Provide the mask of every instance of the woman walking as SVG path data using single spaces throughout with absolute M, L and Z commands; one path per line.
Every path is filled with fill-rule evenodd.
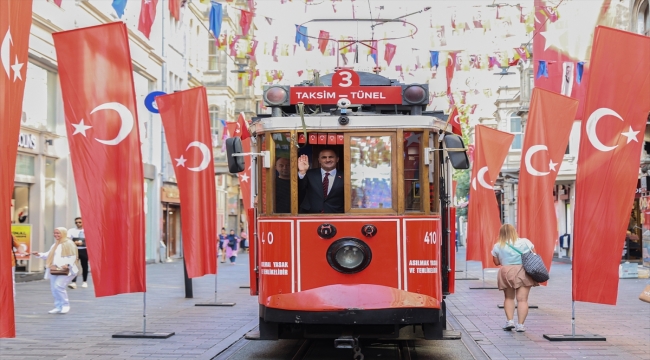
M 504 310 L 507 318 L 503 329 L 507 331 L 514 329 L 518 332 L 524 332 L 525 328 L 524 323 L 528 313 L 528 298 L 531 287 L 540 285 L 528 275 L 523 268 L 520 252 L 525 253 L 533 250 L 534 246 L 528 239 L 523 238 L 519 238 L 515 228 L 509 224 L 504 224 L 500 229 L 497 243 L 494 246 L 492 251 L 493 259 L 495 265 L 502 265 L 497 274 L 498 289 L 504 291 Z M 517 301 L 517 308 L 518 324 L 514 324 L 515 297 Z
M 226 254 L 230 261 L 230 265 L 235 265 L 240 238 L 235 234 L 234 230 L 231 229 L 229 234 L 227 238 L 228 239 L 226 243 Z
M 51 290 L 54 298 L 55 308 L 49 311 L 50 314 L 60 313 L 64 314 L 69 312 L 70 308 L 66 287 L 70 282 L 78 273 L 78 269 L 75 263 L 78 257 L 77 247 L 71 240 L 67 238 L 67 230 L 63 227 L 57 227 L 54 231 L 55 242 L 48 252 L 43 253 L 33 252 L 32 255 L 46 260 L 45 274 L 44 279 L 50 279 Z M 51 270 L 58 269 L 68 270 L 68 275 L 52 275 Z

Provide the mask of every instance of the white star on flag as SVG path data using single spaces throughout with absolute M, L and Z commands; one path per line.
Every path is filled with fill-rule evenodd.
M 567 29 L 553 29 L 543 32 L 539 33 L 545 38 L 544 51 L 546 51 L 550 46 L 554 46 L 558 49 L 563 49 L 561 37 L 566 35 Z
M 638 142 L 637 135 L 640 131 L 633 131 L 632 127 L 630 126 L 628 131 L 620 134 L 626 137 L 627 137 L 627 144 L 628 144 L 632 141 Z
M 240 175 L 240 181 L 247 182 L 248 182 L 249 176 L 244 173 L 245 174 Z
M 186 160 L 182 154 L 181 157 L 174 160 L 177 162 L 177 167 L 180 166 L 185 167 L 185 163 L 187 160 L 187 158 Z
M 82 118 L 81 121 L 77 124 L 71 124 L 75 129 L 75 130 L 72 135 L 74 136 L 75 135 L 81 133 L 85 138 L 86 136 L 85 130 L 92 128 L 92 126 L 88 126 L 84 124 L 84 120 Z
M 551 160 L 549 162 L 549 170 L 556 171 L 556 165 L 559 163 L 554 163 L 551 158 Z
M 14 76 L 13 80 L 15 83 L 17 77 L 19 79 L 22 81 L 22 77 L 21 72 L 20 72 L 24 64 L 25 63 L 20 63 L 18 62 L 18 58 L 16 55 L 15 60 L 15 64 L 10 66 L 14 72 Z

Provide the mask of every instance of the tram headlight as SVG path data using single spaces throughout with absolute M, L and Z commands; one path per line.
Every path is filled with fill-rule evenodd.
M 402 85 L 402 91 L 403 105 L 424 105 L 428 104 L 429 91 L 428 90 L 428 85 Z
M 289 105 L 289 88 L 286 86 L 272 85 L 265 88 L 263 92 L 263 97 L 265 105 L 272 106 L 280 106 Z
M 327 260 L 331 267 L 342 273 L 349 274 L 358 273 L 368 266 L 372 258 L 372 254 L 369 246 L 364 242 L 355 238 L 344 238 L 338 240 L 331 244 L 327 251 Z

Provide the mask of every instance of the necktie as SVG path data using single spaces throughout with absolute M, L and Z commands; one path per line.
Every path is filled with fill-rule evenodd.
M 323 180 L 323 194 L 324 198 L 327 198 L 328 193 L 329 181 L 329 172 L 327 172 L 324 177 Z

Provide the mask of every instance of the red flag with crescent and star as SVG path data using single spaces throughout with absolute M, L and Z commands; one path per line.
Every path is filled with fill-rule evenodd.
M 462 131 L 460 121 L 460 117 L 458 109 L 456 106 L 453 106 L 453 109 L 449 116 L 449 122 L 452 126 L 452 132 L 457 135 L 462 136 Z
M 650 109 L 650 38 L 624 31 L 598 26 L 595 32 L 590 64 L 591 74 L 600 74 L 589 79 L 585 107 L 585 118 L 582 122 L 576 182 L 576 199 L 574 227 L 573 270 L 573 300 L 616 305 L 618 290 L 618 270 L 635 194 L 646 123 Z M 610 66 L 624 62 L 625 66 Z M 629 61 L 632 56 L 636 61 Z
M 245 170 L 238 174 L 240 188 L 245 209 L 250 209 L 252 206 L 251 187 L 252 165 L 251 156 L 244 156 L 245 164 Z M 235 136 L 240 136 L 242 140 L 242 151 L 246 153 L 251 153 L 251 140 L 247 122 L 244 113 L 240 113 L 236 123 Z
M 32 0 L 22 1 L 0 0 L 0 62 L 2 66 L 0 74 L 0 143 L 3 160 L 1 164 L 0 179 L 0 227 L 0 282 L 0 319 L 0 338 L 12 338 L 16 336 L 15 327 L 12 275 L 12 264 L 13 256 L 10 251 L 4 251 L 11 247 L 11 202 L 14 185 L 14 179 L 24 91 L 27 69 L 30 28 L 32 21 Z
M 132 64 L 130 55 L 127 26 L 121 21 L 107 24 L 54 33 L 53 37 L 57 58 L 65 117 L 65 124 L 76 188 L 88 246 L 89 260 L 93 267 L 93 279 L 96 297 L 146 291 L 145 270 L 145 243 L 144 182 Z
M 566 149 L 578 106 L 578 101 L 562 95 L 538 88 L 534 88 L 532 93 L 521 158 L 518 190 L 518 219 L 517 223 L 519 236 L 530 240 L 534 245 L 536 253 L 540 255 L 549 271 L 551 265 L 555 244 L 558 238 L 557 221 L 553 196 L 553 189 Z
M 494 189 L 494 185 L 508 152 L 515 135 L 477 124 L 475 128 L 475 141 L 476 145 L 470 185 L 467 233 L 467 248 L 466 259 L 481 261 L 483 269 L 496 267 L 492 259 L 491 251 L 497 240 L 499 229 L 501 225 L 499 209 Z
M 206 89 L 202 86 L 158 97 L 156 101 L 165 131 L 168 148 L 174 163 L 174 169 L 179 189 L 182 208 L 181 215 L 184 259 L 189 279 L 207 274 L 216 274 L 217 242 L 216 215 L 215 173 L 212 148 L 212 141 L 208 110 Z M 188 124 L 187 119 L 193 119 Z

